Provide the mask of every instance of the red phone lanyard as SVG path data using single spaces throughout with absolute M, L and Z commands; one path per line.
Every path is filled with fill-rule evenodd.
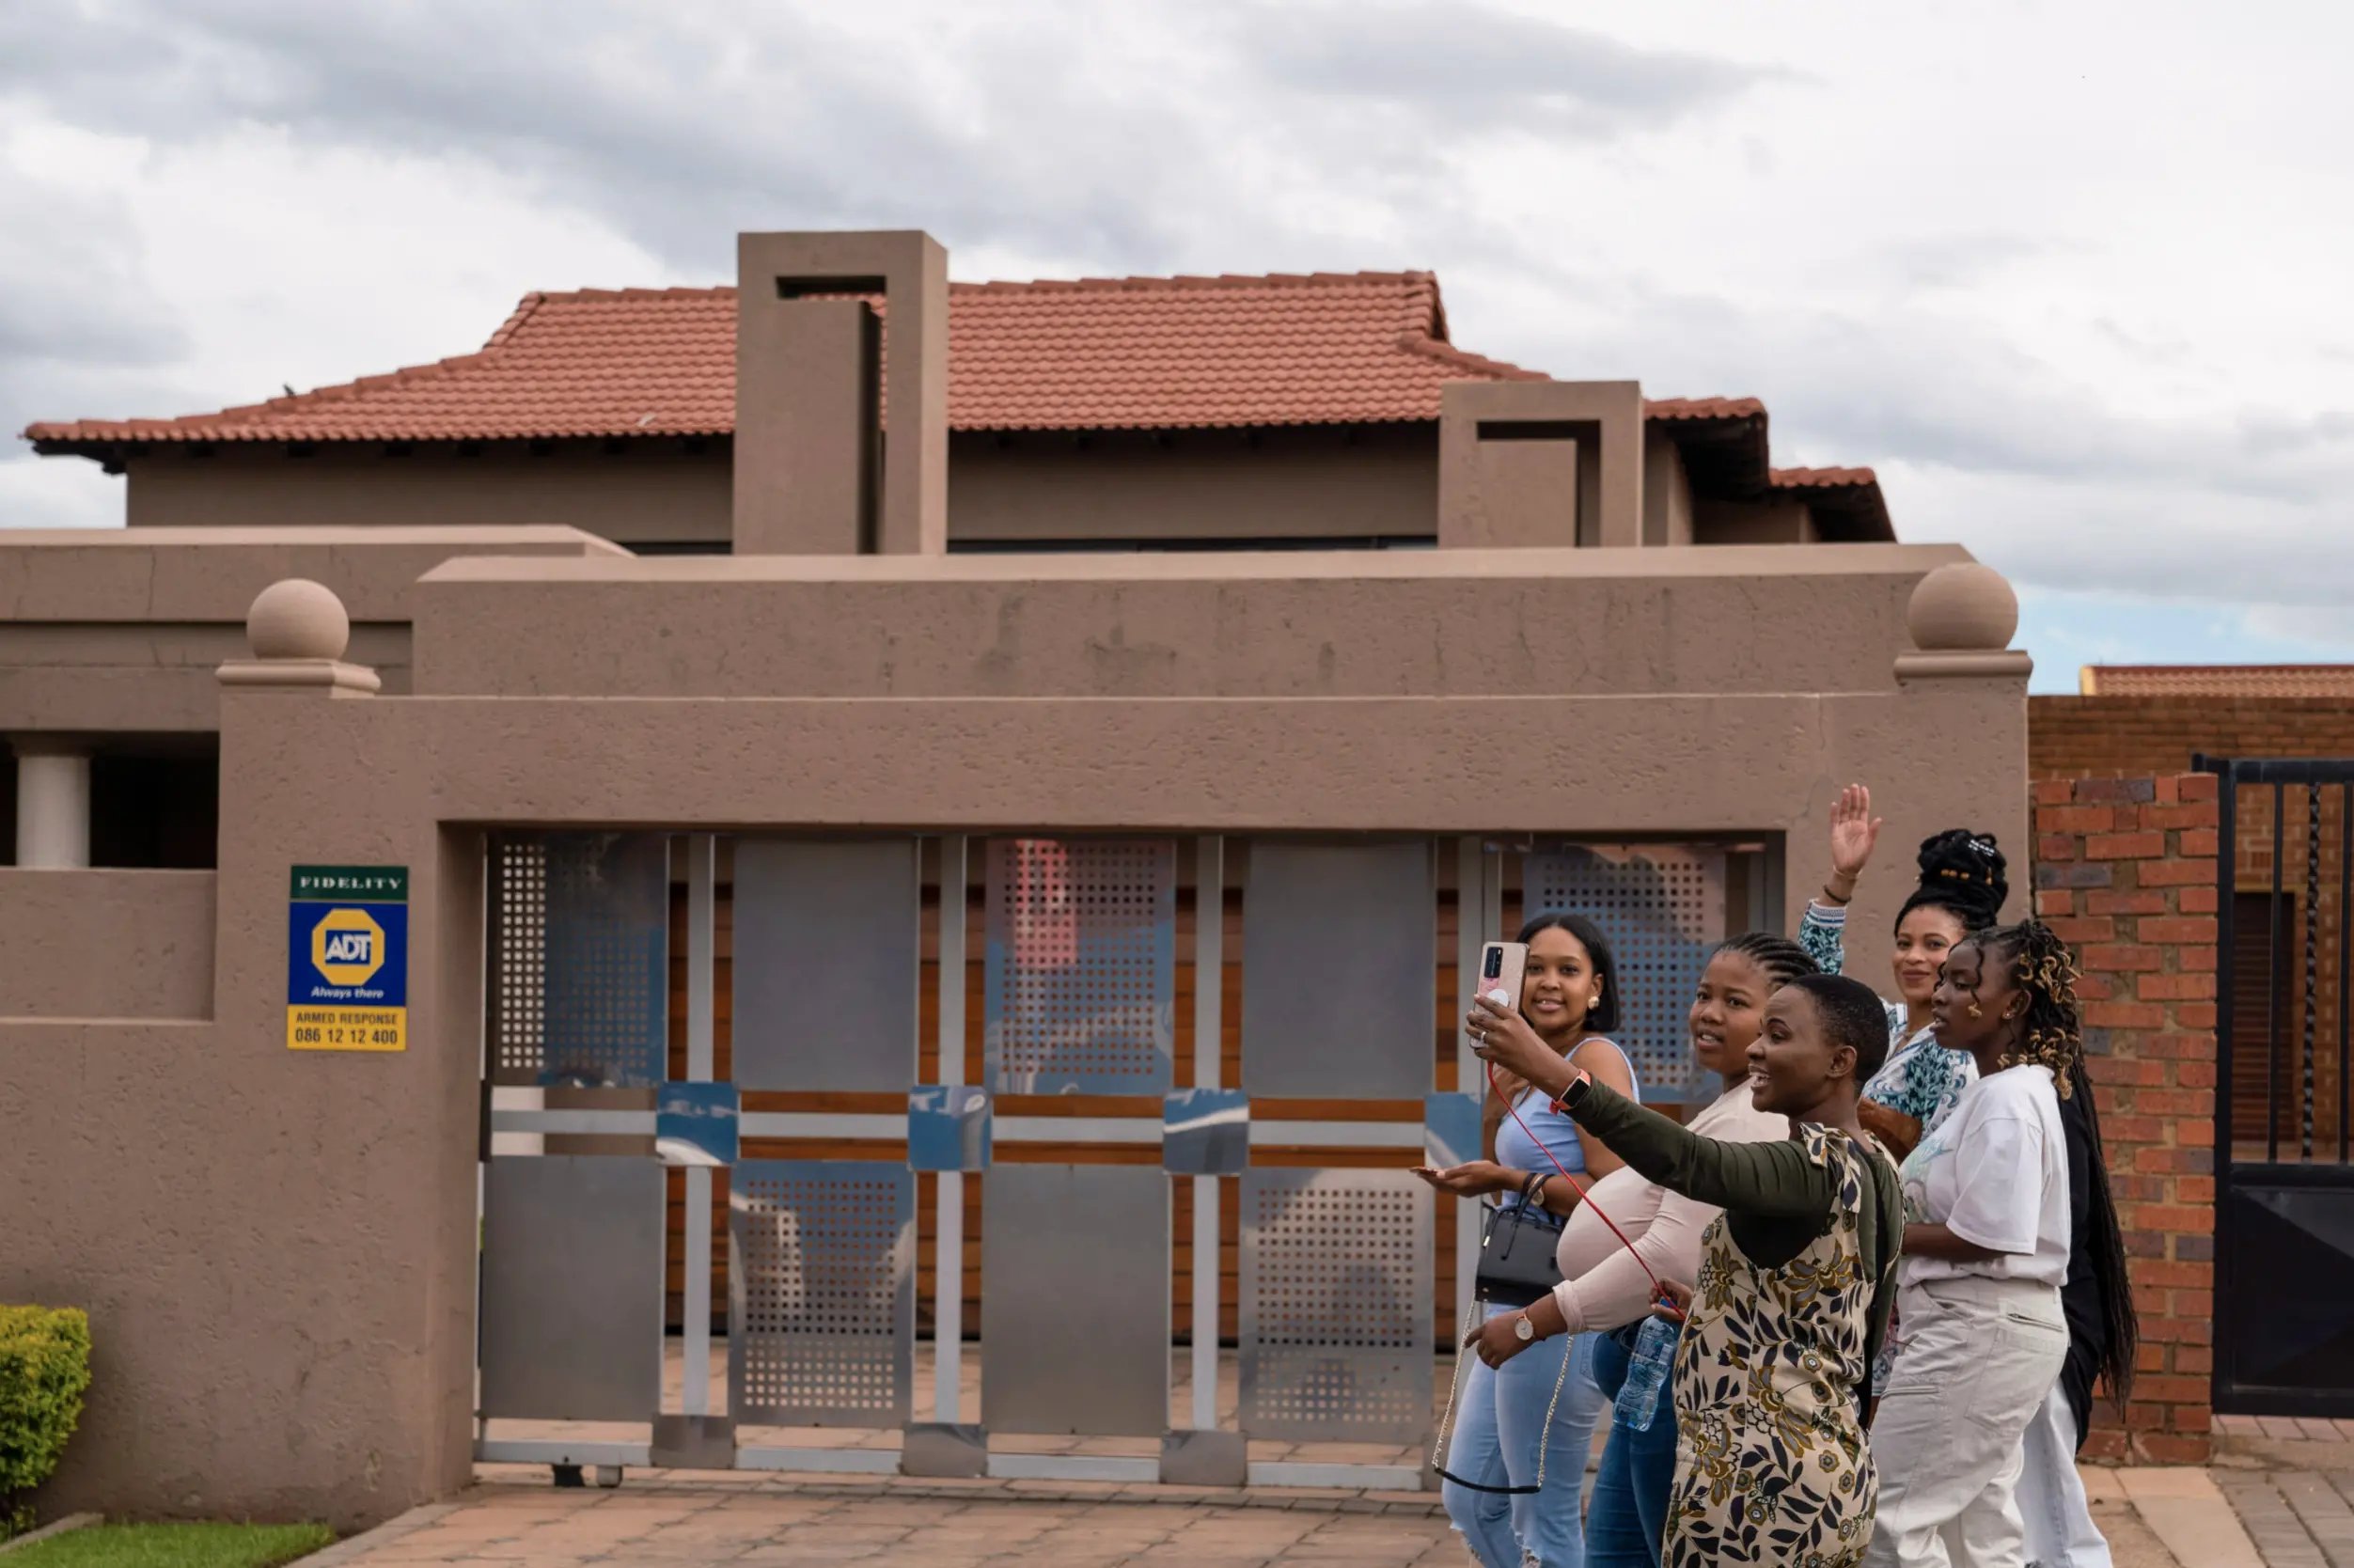
M 1579 1194 L 1581 1202 L 1603 1222 L 1638 1262 L 1652 1282 L 1654 1302 L 1671 1305 L 1664 1287 L 1640 1252 L 1607 1213 L 1592 1201 L 1590 1189 L 1563 1166 L 1546 1144 L 1536 1137 L 1520 1115 L 1513 1100 L 1502 1092 L 1494 1063 L 1487 1063 L 1486 1074 L 1490 1089 L 1505 1105 L 1508 1112 L 1523 1133 L 1546 1156 L 1555 1168 Z

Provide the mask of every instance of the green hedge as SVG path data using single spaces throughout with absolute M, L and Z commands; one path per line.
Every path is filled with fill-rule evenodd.
M 0 1539 L 22 1527 L 26 1494 L 53 1474 L 79 1419 L 89 1380 L 90 1338 L 86 1315 L 80 1309 L 0 1306 Z

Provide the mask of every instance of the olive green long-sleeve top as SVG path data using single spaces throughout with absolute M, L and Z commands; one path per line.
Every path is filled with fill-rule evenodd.
M 1839 1198 L 1840 1173 L 1810 1160 L 1797 1141 L 1728 1142 L 1700 1137 L 1594 1080 L 1571 1113 L 1574 1120 L 1644 1177 L 1697 1201 L 1722 1207 L 1732 1240 L 1755 1265 L 1771 1270 L 1792 1262 L 1830 1225 Z M 1873 1294 L 1866 1349 L 1867 1377 L 1886 1335 L 1894 1298 L 1893 1267 L 1903 1236 L 1902 1191 L 1898 1174 L 1874 1151 L 1860 1220 L 1860 1252 L 1881 1284 Z

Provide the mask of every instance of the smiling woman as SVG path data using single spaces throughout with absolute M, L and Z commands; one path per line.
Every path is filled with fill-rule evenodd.
M 1605 1402 L 1592 1373 L 1595 1344 L 1590 1336 L 1507 1367 L 1480 1359 L 1468 1368 L 1447 1447 L 1443 1496 L 1449 1513 L 1484 1568 L 1517 1568 L 1525 1560 L 1576 1564 L 1585 1557 L 1578 1504 L 1586 1452 Z M 1497 1197 L 1483 1252 L 1507 1238 L 1532 1246 L 1548 1261 L 1554 1254 L 1563 1214 L 1577 1211 L 1583 1190 L 1562 1172 L 1601 1179 L 1624 1163 L 1602 1144 L 1591 1142 L 1521 1074 L 1499 1069 L 1492 1074 L 1488 1138 L 1497 1158 L 1420 1174 L 1434 1186 L 1460 1197 Z M 1530 919 L 1516 937 L 1527 952 L 1518 1008 L 1501 1010 L 1534 1056 L 1574 1071 L 1590 1071 L 1631 1097 L 1637 1092 L 1631 1063 L 1604 1032 L 1618 1027 L 1619 978 L 1611 950 L 1600 929 L 1583 916 L 1546 912 Z M 1545 1290 L 1499 1278 L 1484 1267 L 1477 1286 L 1488 1323 L 1527 1323 L 1526 1307 Z
M 1945 1117 L 1977 1076 L 1968 1054 L 1940 1044 L 1930 1020 L 1931 998 L 1946 953 L 1966 935 L 1993 926 L 2008 893 L 2006 863 L 1993 835 L 1951 828 L 1923 840 L 1919 852 L 1920 883 L 1898 911 L 1891 966 L 1901 1000 L 1884 1003 L 1890 1034 L 1889 1059 L 1863 1090 L 1863 1123 L 1900 1160 Z M 1871 792 L 1859 783 L 1844 789 L 1831 810 L 1831 875 L 1802 918 L 1799 938 L 1827 974 L 1842 972 L 1845 906 L 1875 844 L 1880 822 L 1871 816 Z
M 1872 1536 L 1877 1482 L 1862 1435 L 1871 1368 L 1888 1321 L 1902 1212 L 1897 1179 L 1856 1119 L 1859 1088 L 1886 1053 L 1885 1021 L 1877 998 L 1857 981 L 1818 975 L 1794 978 L 1765 1003 L 1760 1032 L 1747 1052 L 1757 1109 L 1789 1117 L 1795 1136 L 1767 1143 L 1705 1138 L 1632 1103 L 1563 1061 L 1544 1059 L 1483 998 L 1471 1019 L 1482 1055 L 1525 1075 L 1568 1115 L 1661 1186 L 1727 1211 L 1710 1228 L 1675 1372 L 1675 1408 L 1682 1432 L 1662 1560 L 1680 1568 L 1734 1560 L 1801 1560 L 1851 1568 Z M 1780 1499 L 1771 1514 L 1748 1506 L 1760 1495 Z

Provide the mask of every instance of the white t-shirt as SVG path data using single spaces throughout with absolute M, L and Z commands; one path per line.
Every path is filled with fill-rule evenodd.
M 1904 1285 L 1970 1276 L 2061 1285 L 2065 1281 L 2071 1241 L 2066 1149 L 2052 1073 L 2039 1064 L 2005 1069 L 1972 1085 L 1904 1162 L 1901 1173 L 1907 1222 L 1942 1223 L 1960 1238 L 2003 1255 L 1991 1260 L 1958 1262 L 1905 1254 L 1899 1276 Z

